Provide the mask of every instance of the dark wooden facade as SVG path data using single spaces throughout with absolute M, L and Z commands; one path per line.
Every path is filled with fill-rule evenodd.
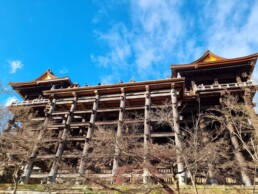
M 252 88 L 254 93 L 257 89 L 257 87 L 251 79 L 252 73 L 257 60 L 258 54 L 254 54 L 249 56 L 231 59 L 225 59 L 207 51 L 202 57 L 192 63 L 183 65 L 171 65 L 172 76 L 168 79 L 139 82 L 132 82 L 116 84 L 93 86 L 85 86 L 81 87 L 73 83 L 68 77 L 62 78 L 56 77 L 50 70 L 46 71 L 43 75 L 33 81 L 27 82 L 9 83 L 16 90 L 25 101 L 12 103 L 11 107 L 20 106 L 26 106 L 31 107 L 36 114 L 35 120 L 45 122 L 47 128 L 56 132 L 52 140 L 56 144 L 53 150 L 46 154 L 36 153 L 32 153 L 33 162 L 27 165 L 23 174 L 23 182 L 27 183 L 31 180 L 35 180 L 46 179 L 50 182 L 54 182 L 59 178 L 75 178 L 86 172 L 85 164 L 87 161 L 89 145 L 95 125 L 117 125 L 117 136 L 121 136 L 123 132 L 121 122 L 131 122 L 124 119 L 124 113 L 129 112 L 136 111 L 143 114 L 145 118 L 137 121 L 142 123 L 143 131 L 139 132 L 139 137 L 143 139 L 143 146 L 147 146 L 147 142 L 150 138 L 157 142 L 161 142 L 167 138 L 175 138 L 176 144 L 179 144 L 177 140 L 177 133 L 174 133 L 170 130 L 164 130 L 160 131 L 151 126 L 149 121 L 149 107 L 162 106 L 164 101 L 170 100 L 173 111 L 174 119 L 174 131 L 180 133 L 180 126 L 188 120 L 191 120 L 192 113 L 197 111 L 197 102 L 201 102 L 201 109 L 205 110 L 210 107 L 219 104 L 219 100 L 222 94 L 225 89 L 233 93 L 238 93 L 242 95 L 250 113 L 254 130 L 258 135 L 258 122 L 253 107 L 252 100 L 253 94 L 246 100 L 243 88 Z M 77 172 L 64 172 L 58 170 L 57 163 L 58 158 L 64 158 L 68 160 L 75 160 Z M 118 166 L 116 156 L 118 153 L 118 149 L 114 149 L 114 159 L 112 167 L 107 172 L 97 175 L 101 177 L 111 177 Z M 70 145 L 79 146 L 78 150 L 74 153 L 66 153 L 65 142 L 70 141 Z M 35 166 L 43 161 L 48 161 L 48 166 L 35 173 Z M 147 171 L 143 169 L 142 174 L 134 175 L 142 178 L 144 183 L 148 175 Z M 161 169 L 160 171 L 165 176 L 169 177 L 170 173 L 169 169 Z M 178 109 L 183 105 L 185 106 L 180 115 Z M 182 171 L 183 167 L 179 162 L 178 169 Z M 183 176 L 180 176 L 180 183 L 184 182 Z M 47 124 L 50 119 L 54 121 L 51 125 Z

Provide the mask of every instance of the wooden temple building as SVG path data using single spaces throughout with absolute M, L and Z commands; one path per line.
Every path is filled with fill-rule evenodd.
M 258 53 L 252 55 L 236 58 L 227 59 L 216 55 L 207 50 L 204 55 L 194 62 L 187 64 L 171 65 L 171 77 L 167 79 L 92 86 L 81 86 L 73 83 L 68 77 L 58 78 L 49 70 L 35 80 L 27 82 L 11 82 L 10 84 L 15 91 L 23 98 L 23 102 L 13 102 L 11 107 L 22 106 L 30 107 L 35 114 L 35 120 L 44 122 L 48 130 L 55 131 L 52 140 L 55 146 L 47 153 L 36 152 L 31 155 L 32 160 L 25 168 L 22 177 L 23 182 L 27 183 L 44 180 L 51 182 L 55 182 L 61 178 L 76 178 L 80 174 L 84 174 L 87 170 L 86 165 L 91 140 L 95 125 L 116 125 L 117 136 L 122 136 L 124 132 L 122 125 L 123 122 L 131 122 L 123 118 L 125 114 L 131 112 L 137 112 L 143 114 L 144 118 L 136 121 L 142 124 L 142 129 L 137 132 L 137 137 L 142 139 L 142 146 L 147 146 L 146 142 L 151 141 L 159 143 L 166 142 L 167 137 L 174 139 L 177 145 L 177 134 L 172 131 L 180 132 L 181 125 L 191 120 L 192 112 L 198 109 L 197 103 L 200 102 L 200 109 L 204 110 L 212 106 L 219 104 L 223 89 L 224 90 L 241 94 L 245 101 L 246 106 L 250 112 L 253 129 L 258 136 L 258 125 L 257 116 L 253 108 L 254 104 L 252 102 L 257 87 L 251 79 L 258 55 Z M 149 120 L 151 120 L 149 112 L 152 106 L 162 106 L 163 102 L 168 100 L 171 101 L 171 106 L 173 110 L 174 120 L 174 130 L 168 129 L 155 128 Z M 74 162 L 77 172 L 72 172 L 68 173 L 58 169 L 57 162 L 59 158 Z M 106 177 L 112 177 L 119 164 L 115 155 L 115 148 L 113 164 L 104 172 L 100 172 L 99 176 Z M 255 88 L 252 93 L 248 98 L 245 97 L 243 88 Z M 67 142 L 76 149 L 73 154 L 66 152 L 67 146 Z M 160 173 L 168 176 L 171 174 L 170 169 L 160 169 Z M 137 175 L 145 183 L 147 174 L 143 169 L 142 174 Z M 177 169 L 182 170 L 183 166 L 179 163 Z M 180 177 L 179 183 L 184 182 L 184 177 Z M 179 108 L 184 106 L 183 111 L 179 112 Z M 48 123 L 52 120 L 51 124 Z

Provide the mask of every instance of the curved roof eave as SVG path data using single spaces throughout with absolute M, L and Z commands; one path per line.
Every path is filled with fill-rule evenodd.
M 257 60 L 258 56 L 258 53 L 256 53 L 254 54 L 242 57 L 237 58 L 225 59 L 215 61 L 211 61 L 196 63 L 185 64 L 171 65 L 171 69 L 173 70 L 186 69 L 196 69 L 200 67 L 208 67 L 220 65 L 226 65 L 234 63 L 242 62 L 252 60 Z

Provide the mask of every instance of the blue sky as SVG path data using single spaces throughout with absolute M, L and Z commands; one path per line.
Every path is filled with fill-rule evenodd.
M 5 85 L 10 81 L 29 81 L 37 77 L 49 68 L 58 76 L 62 77 L 69 75 L 73 82 L 82 84 L 114 83 L 120 80 L 127 81 L 133 79 L 137 81 L 165 78 L 170 75 L 170 64 L 188 63 L 200 57 L 207 49 L 226 58 L 238 57 L 258 52 L 258 1 L 250 0 L 213 0 L 199 1 L 177 0 L 133 0 L 129 1 L 121 0 L 75 0 L 0 0 L 0 78 Z M 0 96 L 0 102 L 4 104 L 16 95 L 16 94 Z

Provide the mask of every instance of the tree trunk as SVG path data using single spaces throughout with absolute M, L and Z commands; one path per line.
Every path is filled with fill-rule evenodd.
M 172 84 L 171 94 L 171 98 L 173 113 L 173 121 L 175 136 L 175 142 L 177 149 L 176 151 L 177 155 L 177 164 L 178 172 L 180 172 L 180 174 L 178 174 L 178 180 L 180 185 L 185 185 L 186 183 L 186 174 L 184 171 L 184 165 L 182 161 L 182 157 L 180 156 L 182 151 L 182 143 L 180 137 L 181 134 L 179 122 L 179 118 L 178 107 L 176 90 Z
M 247 171 L 247 167 L 245 166 L 246 162 L 242 154 L 240 146 L 238 140 L 237 136 L 235 135 L 235 131 L 234 127 L 232 123 L 227 116 L 227 125 L 228 129 L 230 132 L 230 138 L 234 148 L 234 153 L 237 160 L 240 166 L 240 170 L 242 178 L 243 183 L 247 186 L 251 186 L 252 185 L 251 180 L 249 176 Z
M 16 194 L 18 187 L 18 173 L 19 169 L 16 165 L 13 175 L 14 188 L 13 193 L 14 194 Z
M 191 172 L 189 172 L 192 184 L 193 185 L 195 194 L 198 194 L 198 190 L 197 190 L 195 178 L 193 176 Z

